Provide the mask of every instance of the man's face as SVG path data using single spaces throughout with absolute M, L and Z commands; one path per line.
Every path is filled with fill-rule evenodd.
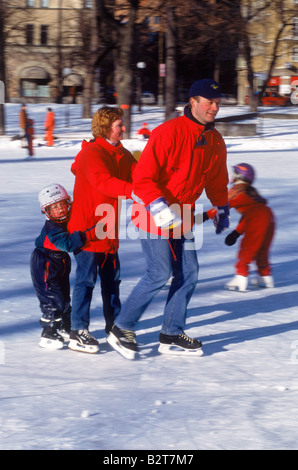
M 206 125 L 211 122 L 213 122 L 219 110 L 220 98 L 212 99 L 208 99 L 201 97 L 193 98 L 193 96 L 190 100 L 191 106 L 191 111 L 193 116 L 201 123 Z
M 126 129 L 125 127 L 122 119 L 116 119 L 118 120 L 114 121 L 111 127 L 111 131 L 109 139 L 112 143 L 116 143 L 120 141 L 123 137 L 123 133 L 124 133 Z

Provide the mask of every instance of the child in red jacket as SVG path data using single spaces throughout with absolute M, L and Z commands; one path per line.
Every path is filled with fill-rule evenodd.
M 42 315 L 40 323 L 43 329 L 39 345 L 44 348 L 61 349 L 64 345 L 64 339 L 70 331 L 70 314 L 71 310 L 69 277 L 71 268 L 71 259 L 68 253 L 81 249 L 88 242 L 96 238 L 94 226 L 84 231 L 77 231 L 71 234 L 67 232 L 67 224 L 71 211 L 71 199 L 64 187 L 59 184 L 55 183 L 45 187 L 40 191 L 38 196 L 42 212 L 47 218 L 39 236 L 35 239 L 35 248 L 32 253 L 30 261 L 30 268 L 33 285 L 39 302 Z
M 243 163 L 233 166 L 233 185 L 229 191 L 229 207 L 234 208 L 241 214 L 241 218 L 236 228 L 225 239 L 225 243 L 229 246 L 234 245 L 239 237 L 243 236 L 241 241 L 235 266 L 236 270 L 236 274 L 226 285 L 226 289 L 233 290 L 246 291 L 248 282 L 249 266 L 252 261 L 255 261 L 257 268 L 258 276 L 255 280 L 254 284 L 264 287 L 274 287 L 274 283 L 269 258 L 269 250 L 273 239 L 275 228 L 274 216 L 272 210 L 268 207 L 267 202 L 257 191 L 252 185 L 255 178 L 255 172 L 252 166 L 246 163 Z

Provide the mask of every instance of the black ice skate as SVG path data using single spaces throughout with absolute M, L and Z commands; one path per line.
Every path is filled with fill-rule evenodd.
M 69 342 L 68 347 L 73 350 L 78 351 L 89 353 L 97 353 L 99 349 L 97 340 L 88 330 L 84 329 L 84 330 L 70 330 Z
M 124 357 L 128 359 L 133 360 L 138 352 L 138 346 L 135 339 L 135 333 L 131 331 L 119 329 L 116 325 L 113 325 L 111 331 L 107 337 L 107 342 L 118 352 Z
M 184 355 L 193 356 L 191 355 L 200 356 L 203 354 L 202 345 L 201 341 L 189 337 L 185 334 L 173 335 L 166 335 L 160 332 L 159 339 L 159 343 L 160 343 L 158 351 L 163 354 Z
M 39 344 L 39 346 L 43 348 L 54 349 L 59 349 L 63 348 L 64 344 L 64 341 L 62 336 L 58 333 L 56 328 L 50 327 L 45 327 L 42 332 L 41 337 Z

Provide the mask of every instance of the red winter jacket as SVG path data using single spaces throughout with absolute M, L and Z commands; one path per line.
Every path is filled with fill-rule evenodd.
M 46 116 L 44 123 L 44 126 L 45 130 L 52 131 L 54 129 L 55 125 L 55 116 L 53 111 L 49 111 Z
M 241 235 L 246 232 L 248 224 L 253 227 L 270 225 L 274 219 L 273 211 L 266 205 L 267 203 L 266 199 L 259 195 L 258 191 L 252 186 L 246 183 L 240 183 L 238 184 L 234 184 L 230 189 L 228 195 L 230 208 L 235 208 L 242 216 L 235 230 Z
M 68 229 L 71 233 L 78 230 L 83 231 L 96 225 L 96 236 L 100 228 L 100 238 L 86 243 L 83 249 L 87 251 L 98 252 L 109 252 L 114 253 L 119 249 L 118 234 L 118 219 L 120 208 L 118 198 L 131 198 L 132 186 L 132 171 L 137 162 L 129 151 L 123 147 L 122 143 L 115 147 L 102 138 L 98 138 L 91 142 L 83 141 L 81 150 L 76 157 L 71 169 L 75 176 L 72 211 Z
M 145 206 L 160 197 L 164 197 L 170 205 L 175 203 L 192 206 L 202 193 L 204 189 L 208 198 L 214 206 L 222 206 L 228 203 L 228 173 L 226 163 L 226 148 L 224 140 L 213 124 L 205 126 L 199 123 L 192 116 L 187 105 L 184 115 L 166 122 L 162 124 L 153 130 L 148 142 L 141 155 L 134 173 L 133 190 L 135 195 L 142 200 L 144 204 L 134 204 L 135 224 L 142 228 L 153 233 L 162 233 L 156 227 L 152 219 L 146 212 Z M 147 224 L 150 217 L 150 225 Z

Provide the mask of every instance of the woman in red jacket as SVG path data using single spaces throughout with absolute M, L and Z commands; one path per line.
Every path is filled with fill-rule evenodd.
M 255 172 L 252 166 L 246 163 L 241 163 L 233 167 L 233 185 L 229 191 L 229 204 L 230 208 L 234 208 L 241 214 L 241 218 L 236 228 L 226 237 L 225 242 L 228 246 L 234 245 L 239 237 L 243 236 L 241 240 L 237 261 L 235 265 L 236 271 L 236 275 L 226 284 L 226 288 L 233 290 L 245 291 L 248 283 L 249 266 L 252 261 L 256 262 L 258 273 L 255 283 L 264 287 L 273 287 L 274 285 L 269 258 L 269 250 L 273 239 L 275 227 L 274 216 L 272 211 L 268 206 L 266 201 L 257 191 L 252 185 L 255 178 Z
M 132 173 L 136 161 L 129 151 L 124 148 L 120 141 L 123 137 L 124 127 L 122 109 L 104 106 L 95 112 L 92 121 L 92 133 L 95 139 L 89 142 L 83 141 L 82 148 L 72 165 L 71 169 L 75 176 L 72 212 L 68 227 L 69 232 L 78 230 L 83 231 L 95 225 L 97 239 L 91 241 L 75 254 L 77 264 L 76 277 L 72 301 L 71 328 L 69 348 L 90 353 L 98 351 L 98 341 L 89 333 L 90 311 L 90 304 L 98 273 L 101 280 L 101 288 L 103 303 L 103 310 L 106 323 L 106 332 L 108 333 L 120 308 L 119 288 L 120 282 L 120 267 L 118 255 L 118 219 L 121 198 L 130 198 L 132 191 Z

